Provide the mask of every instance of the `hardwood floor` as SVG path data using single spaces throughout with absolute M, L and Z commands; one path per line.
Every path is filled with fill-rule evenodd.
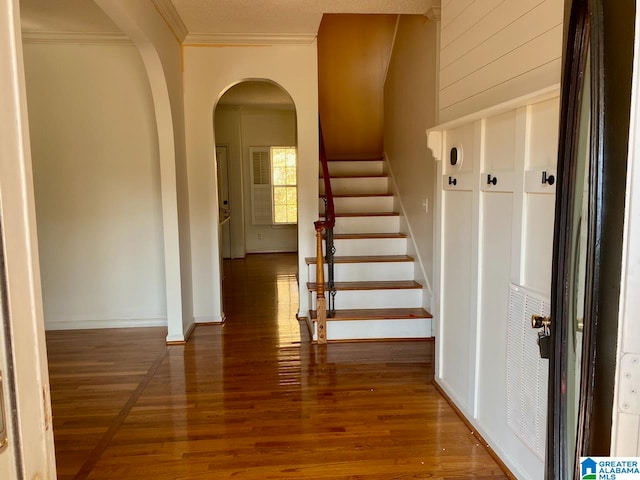
M 48 332 L 48 342 L 58 473 L 60 479 L 331 479 L 480 478 L 488 480 L 507 477 L 433 386 L 433 342 L 338 343 L 324 346 L 310 345 L 305 326 L 294 319 L 297 309 L 296 256 L 282 254 L 249 256 L 244 260 L 225 261 L 225 309 L 228 321 L 222 326 L 200 326 L 186 346 L 165 346 L 165 328 Z

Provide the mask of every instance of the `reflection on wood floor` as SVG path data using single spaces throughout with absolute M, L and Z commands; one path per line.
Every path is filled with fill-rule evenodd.
M 225 262 L 225 309 L 228 317 L 224 326 L 199 326 L 186 346 L 165 346 L 166 328 L 48 332 L 48 343 L 59 479 L 296 479 L 505 478 L 503 472 L 431 384 L 433 373 L 433 342 L 398 342 L 310 345 L 305 324 L 297 322 L 296 255 L 256 255 Z

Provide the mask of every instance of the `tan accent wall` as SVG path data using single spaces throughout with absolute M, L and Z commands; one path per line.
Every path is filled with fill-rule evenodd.
M 396 15 L 332 15 L 324 15 L 319 29 L 318 44 L 319 108 L 327 153 L 330 158 L 351 158 L 381 156 L 383 149 L 383 91 L 386 72 L 391 52 L 396 21 Z

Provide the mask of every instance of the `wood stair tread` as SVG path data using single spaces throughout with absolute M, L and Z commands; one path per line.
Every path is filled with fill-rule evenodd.
M 397 216 L 401 215 L 397 212 L 356 212 L 352 213 L 335 213 L 335 217 L 365 217 L 386 216 Z M 319 216 L 323 217 L 326 215 L 322 214 Z
M 334 240 L 340 239 L 343 240 L 354 239 L 352 240 L 361 239 L 398 239 L 407 238 L 407 234 L 401 233 L 361 233 L 357 234 L 353 233 L 351 234 L 334 234 Z
M 388 174 L 373 173 L 367 174 L 360 173 L 354 174 L 348 174 L 330 174 L 330 179 L 334 179 L 349 178 L 353 179 L 356 178 L 388 178 Z M 322 179 L 324 178 L 321 174 L 318 178 Z
M 419 318 L 432 318 L 432 314 L 422 308 L 391 308 L 387 309 L 354 309 L 336 310 L 334 317 L 327 318 L 328 321 L 363 320 L 397 320 Z M 315 321 L 318 313 L 314 310 L 310 310 L 310 318 Z
M 381 255 L 377 256 L 334 256 L 334 263 L 370 263 L 413 262 L 415 258 L 405 255 Z M 318 258 L 314 257 L 306 257 L 305 261 L 307 265 L 316 264 Z
M 378 161 L 383 161 L 383 160 L 382 156 L 378 158 L 350 158 L 352 159 L 346 158 L 348 159 L 335 158 L 327 159 L 328 162 L 349 162 Z
M 408 289 L 421 289 L 422 285 L 412 280 L 399 280 L 395 281 L 365 281 L 343 282 L 335 282 L 335 287 L 336 291 L 359 290 L 385 290 Z M 307 282 L 307 290 L 316 291 L 317 287 L 316 282 Z M 328 289 L 327 284 L 325 284 L 325 290 Z
M 392 193 L 344 193 L 340 194 L 333 194 L 334 199 L 337 198 L 358 198 L 363 197 L 361 198 L 378 197 L 392 197 L 395 195 Z M 320 195 L 320 198 L 324 198 L 326 195 Z

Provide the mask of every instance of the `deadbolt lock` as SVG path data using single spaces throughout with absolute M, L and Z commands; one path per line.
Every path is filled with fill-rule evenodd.
M 538 333 L 538 337 L 537 342 L 539 347 L 541 359 L 550 359 L 551 349 L 551 338 L 550 334 L 551 318 L 549 317 L 538 315 L 532 315 L 531 320 L 531 325 L 533 329 L 542 329 Z
M 543 316 L 537 315 L 532 315 L 531 320 L 531 325 L 533 329 L 538 329 L 542 328 L 546 329 L 550 328 L 551 323 L 551 319 L 552 318 Z

